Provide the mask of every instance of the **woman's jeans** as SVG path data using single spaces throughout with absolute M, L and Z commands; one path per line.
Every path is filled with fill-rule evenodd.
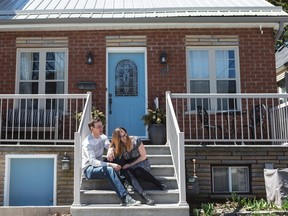
M 117 174 L 112 167 L 108 166 L 104 166 L 98 167 L 89 166 L 85 171 L 84 173 L 87 179 L 103 179 L 107 178 L 109 181 L 114 190 L 117 194 L 120 199 L 127 195 L 128 194 L 127 191 L 121 182 Z

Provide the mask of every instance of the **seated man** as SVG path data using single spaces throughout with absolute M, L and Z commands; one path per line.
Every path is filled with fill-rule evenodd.
M 91 120 L 88 124 L 88 126 L 91 132 L 84 140 L 82 143 L 82 169 L 84 174 L 87 179 L 101 179 L 106 178 L 110 183 L 121 200 L 123 205 L 130 206 L 135 206 L 141 204 L 141 202 L 135 200 L 130 196 L 118 177 L 117 173 L 115 172 L 120 170 L 121 166 L 115 163 L 109 162 L 104 162 L 102 159 L 104 148 L 109 149 L 107 154 L 108 160 L 113 160 L 114 156 L 113 149 L 109 147 L 110 143 L 108 137 L 103 134 L 103 125 L 100 118 L 96 118 Z

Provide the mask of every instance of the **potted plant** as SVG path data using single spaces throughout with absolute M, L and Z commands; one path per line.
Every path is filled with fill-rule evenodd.
M 146 114 L 142 116 L 141 120 L 143 120 L 145 126 L 148 126 L 148 136 L 152 144 L 157 145 L 162 145 L 166 143 L 166 114 L 165 110 L 160 108 L 155 108 L 157 109 L 148 109 Z
M 94 118 L 99 117 L 104 125 L 105 125 L 106 121 L 106 118 L 103 112 L 100 111 L 94 107 L 93 107 L 91 111 L 91 118 Z M 80 122 L 82 117 L 82 112 L 78 112 L 77 114 L 76 112 L 76 118 L 78 122 Z

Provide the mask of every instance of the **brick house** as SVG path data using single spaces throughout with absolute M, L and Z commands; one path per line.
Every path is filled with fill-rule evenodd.
M 189 2 L 185 1 L 148 2 L 144 1 L 92 1 L 82 2 L 74 0 L 60 1 L 18 1 L 11 2 L 7 0 L 0 3 L 0 62 L 2 74 L 0 94 L 77 94 L 92 91 L 92 105 L 105 112 L 107 119 L 106 133 L 109 135 L 115 127 L 121 125 L 127 128 L 130 133 L 146 139 L 148 134 L 140 119 L 147 109 L 153 106 L 153 100 L 158 97 L 160 106 L 165 107 L 165 94 L 168 90 L 173 93 L 237 93 L 272 94 L 277 92 L 274 49 L 276 40 L 280 37 L 284 26 L 288 21 L 288 15 L 281 9 L 263 0 L 249 1 L 210 1 L 206 3 L 202 1 Z M 249 184 L 241 193 L 248 196 L 265 197 L 265 188 L 263 176 L 263 169 L 267 160 L 279 168 L 286 167 L 287 151 L 286 146 L 220 146 L 214 145 L 198 146 L 185 144 L 186 174 L 192 173 L 192 165 L 189 160 L 196 157 L 199 183 L 199 195 L 187 195 L 187 202 L 192 205 L 198 201 L 222 198 L 233 191 L 226 189 L 217 193 L 212 188 L 213 182 L 212 166 L 222 165 L 228 168 L 241 165 L 241 171 L 249 173 Z M 54 161 L 57 177 L 57 192 L 51 205 L 71 205 L 73 201 L 73 137 L 61 145 L 44 145 L 40 144 L 14 145 L 6 143 L 7 139 L 2 131 L 0 161 L 2 173 L 0 181 L 0 204 L 9 205 L 5 187 L 5 175 L 8 171 L 7 161 L 15 155 L 43 155 L 47 154 L 58 155 Z M 61 161 L 65 151 L 70 156 L 71 164 L 70 171 L 61 170 Z M 38 107 L 42 106 L 32 100 L 23 106 Z M 54 108 L 55 104 L 46 102 L 43 107 L 48 105 Z M 162 57 L 167 58 L 167 62 L 159 62 Z M 60 107 L 65 105 L 59 102 Z

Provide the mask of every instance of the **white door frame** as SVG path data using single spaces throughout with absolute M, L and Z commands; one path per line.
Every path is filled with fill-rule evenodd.
M 9 200 L 10 196 L 9 192 L 10 188 L 10 175 L 11 163 L 11 159 L 16 158 L 34 158 L 32 159 L 39 158 L 50 158 L 54 159 L 54 167 L 53 192 L 53 206 L 54 206 L 58 203 L 56 202 L 57 200 L 57 155 L 47 154 L 7 154 L 9 155 L 5 155 L 5 171 L 4 190 L 4 206 L 9 206 Z
M 145 72 L 144 76 L 145 78 L 144 82 L 145 86 L 145 109 L 147 112 L 148 101 L 147 97 L 148 93 L 148 88 L 147 90 L 148 85 L 147 80 L 147 48 L 145 47 L 107 47 L 106 50 L 106 113 L 107 115 L 109 111 L 108 90 L 109 86 L 109 82 L 108 77 L 109 77 L 108 64 L 108 59 L 109 53 L 129 53 L 133 52 L 137 53 L 144 53 L 144 60 Z M 108 129 L 109 123 L 108 118 L 106 118 L 107 120 L 106 124 Z M 142 138 L 147 138 L 148 133 L 146 129 L 146 137 L 139 137 Z

